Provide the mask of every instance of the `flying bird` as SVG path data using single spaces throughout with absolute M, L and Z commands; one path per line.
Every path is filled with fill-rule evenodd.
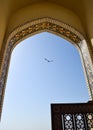
M 53 62 L 53 60 L 49 60 L 46 58 L 43 59 L 46 60 L 48 62 Z

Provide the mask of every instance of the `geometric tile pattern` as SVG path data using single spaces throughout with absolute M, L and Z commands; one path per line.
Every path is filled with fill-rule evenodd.
M 90 96 L 93 100 L 93 79 L 92 81 L 93 75 L 93 71 L 91 63 L 91 58 L 89 56 L 89 51 L 86 45 L 87 43 L 82 44 L 84 43 L 82 41 L 84 38 L 78 31 L 69 25 L 66 24 L 61 21 L 55 20 L 56 19 L 46 18 L 43 18 L 39 19 L 31 21 L 28 22 L 23 25 L 21 25 L 13 30 L 10 34 L 6 41 L 6 45 L 4 50 L 2 54 L 2 58 L 0 58 L 2 65 L 1 63 L 0 74 L 0 113 L 2 110 L 3 101 L 4 95 L 5 87 L 7 76 L 9 64 L 11 53 L 13 49 L 21 40 L 26 38 L 37 33 L 43 32 L 47 31 L 53 33 L 62 37 L 70 41 L 78 48 L 80 49 L 83 59 L 83 61 L 85 72 L 87 78 L 89 91 L 90 92 Z M 85 50 L 84 48 L 85 46 Z

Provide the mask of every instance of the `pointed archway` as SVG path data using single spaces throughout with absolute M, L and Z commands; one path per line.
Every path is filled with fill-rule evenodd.
M 6 40 L 6 41 L 2 49 L 1 57 L 0 58 L 1 62 L 0 67 L 0 113 L 2 112 L 2 108 L 4 95 L 5 87 L 7 76 L 9 64 L 10 59 L 11 55 L 11 53 L 14 48 L 19 42 L 28 37 L 38 33 L 46 31 L 49 32 L 53 33 L 62 37 L 69 41 L 74 45 L 75 45 L 79 52 L 80 53 L 83 66 L 86 78 L 88 88 L 90 97 L 90 100 L 93 100 L 93 83 L 92 78 L 93 76 L 91 54 L 91 50 L 85 39 L 81 33 L 74 28 L 69 25 L 66 24 L 61 21 L 60 21 L 50 18 L 46 17 L 48 18 L 42 18 L 27 22 L 22 25 L 21 25 L 13 30 L 10 34 Z

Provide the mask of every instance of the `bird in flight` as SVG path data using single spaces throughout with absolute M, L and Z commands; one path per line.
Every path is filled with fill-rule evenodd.
M 46 60 L 48 62 L 53 62 L 53 60 L 49 60 L 46 58 L 43 59 Z

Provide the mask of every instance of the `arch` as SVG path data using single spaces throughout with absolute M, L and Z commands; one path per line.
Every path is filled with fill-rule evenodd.
M 82 63 L 84 70 L 86 78 L 88 88 L 90 97 L 90 100 L 93 100 L 93 80 L 92 82 L 93 73 L 92 62 L 90 53 L 89 46 L 86 41 L 82 34 L 74 28 L 71 26 L 66 24 L 61 21 L 47 17 L 43 18 L 41 18 L 27 22 L 22 25 L 21 25 L 13 30 L 10 34 L 7 40 L 6 41 L 5 47 L 2 48 L 2 52 L 1 61 L 2 61 L 0 67 L 0 114 L 2 111 L 3 102 L 4 96 L 5 88 L 7 76 L 9 64 L 12 51 L 17 44 L 24 39 L 37 33 L 44 32 L 46 31 L 49 32 L 53 33 L 62 37 L 69 41 L 74 45 L 75 45 L 79 52 L 81 57 Z

